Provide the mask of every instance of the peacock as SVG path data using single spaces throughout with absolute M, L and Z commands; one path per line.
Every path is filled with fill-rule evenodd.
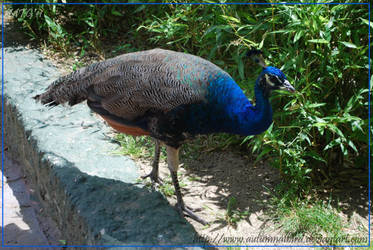
M 179 150 L 181 145 L 189 139 L 197 135 L 215 133 L 226 133 L 242 135 L 252 135 L 259 134 L 266 130 L 272 122 L 272 109 L 268 98 L 273 90 L 283 89 L 294 93 L 294 89 L 280 69 L 265 65 L 261 50 L 250 50 L 247 55 L 264 68 L 255 82 L 255 106 L 251 103 L 229 74 L 214 64 L 200 57 L 185 53 L 161 49 L 148 50 L 124 54 L 101 62 L 94 63 L 60 78 L 55 81 L 41 94 L 33 97 L 44 105 L 51 106 L 67 103 L 72 106 L 87 100 L 87 104 L 91 110 L 101 116 L 111 127 L 120 132 L 136 136 L 147 135 L 155 138 L 155 153 L 151 172 L 142 178 L 150 177 L 153 182 L 159 182 L 158 167 L 161 145 L 165 145 L 167 154 L 167 162 L 175 190 L 177 201 L 176 207 L 181 214 L 188 216 L 204 225 L 208 223 L 199 217 L 184 203 L 177 175 L 179 164 Z

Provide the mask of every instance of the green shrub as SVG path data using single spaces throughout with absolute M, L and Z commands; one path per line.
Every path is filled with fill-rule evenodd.
M 135 5 L 128 6 L 106 5 L 43 5 L 11 6 L 13 13 L 26 29 L 29 35 L 35 39 L 43 39 L 58 49 L 68 53 L 68 48 L 73 45 L 81 46 L 82 55 L 88 49 L 103 50 L 102 45 L 103 41 L 124 36 L 126 40 L 112 52 L 116 53 L 136 50 L 136 42 L 140 43 L 137 49 L 159 47 L 187 52 L 207 58 L 229 72 L 250 98 L 253 98 L 253 84 L 260 70 L 244 56 L 249 49 L 258 48 L 263 50 L 267 58 L 268 64 L 280 67 L 297 89 L 297 94 L 275 94 L 271 97 L 274 108 L 274 123 L 266 132 L 258 136 L 240 137 L 232 137 L 231 143 L 241 143 L 243 147 L 247 147 L 248 154 L 257 153 L 259 158 L 265 157 L 272 159 L 274 166 L 278 167 L 295 194 L 302 194 L 308 190 L 312 182 L 330 183 L 334 184 L 336 176 L 343 173 L 346 168 L 367 170 L 368 146 L 368 109 L 368 28 L 368 5 L 330 5 L 321 4 L 317 5 Z M 359 180 L 359 185 L 367 185 L 367 180 Z
M 260 158 L 266 155 L 270 156 L 276 166 L 297 191 L 307 191 L 312 177 L 321 176 L 322 182 L 328 182 L 346 167 L 367 169 L 368 147 L 368 119 L 367 114 L 368 102 L 368 55 L 368 9 L 366 5 L 262 5 L 258 6 L 246 5 L 197 5 L 175 6 L 172 12 L 146 20 L 138 29 L 150 32 L 149 41 L 157 45 L 161 44 L 168 48 L 187 51 L 205 57 L 227 70 L 244 90 L 252 95 L 253 83 L 258 73 L 252 64 L 246 64 L 245 52 L 251 48 L 263 48 L 271 64 L 281 67 L 298 91 L 295 95 L 273 94 L 272 101 L 274 108 L 274 124 L 263 135 L 246 137 L 243 141 L 254 152 L 258 153 Z

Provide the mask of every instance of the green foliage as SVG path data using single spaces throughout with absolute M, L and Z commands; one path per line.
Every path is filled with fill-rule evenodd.
M 172 11 L 146 20 L 139 26 L 138 31 L 145 30 L 151 34 L 149 41 L 167 48 L 186 51 L 208 58 L 228 71 L 245 91 L 252 96 L 252 85 L 247 85 L 247 81 L 254 82 L 257 75 L 244 60 L 245 52 L 252 47 L 263 48 L 272 64 L 280 67 L 299 91 L 294 95 L 284 93 L 274 94 L 272 98 L 275 112 L 274 123 L 263 135 L 251 136 L 242 141 L 259 157 L 270 156 L 283 175 L 301 194 L 308 190 L 312 178 L 320 172 L 324 180 L 329 181 L 345 167 L 367 168 L 368 135 L 367 102 L 368 92 L 367 73 L 368 61 L 367 50 L 368 39 L 367 10 L 366 6 L 338 5 L 305 5 L 247 6 L 242 5 L 194 6 L 171 6 Z
M 158 186 L 158 190 L 163 194 L 168 197 L 173 197 L 171 196 L 175 195 L 175 189 L 170 175 L 165 178 L 164 178 L 162 183 Z M 186 187 L 186 184 L 181 180 L 181 176 L 178 172 L 178 177 L 180 181 L 179 180 L 179 185 L 181 189 Z
M 226 145 L 241 144 L 249 154 L 256 153 L 258 161 L 264 157 L 272 160 L 290 186 L 288 196 L 292 198 L 305 195 L 313 182 L 330 183 L 346 168 L 358 168 L 367 170 L 368 144 L 368 123 L 368 29 L 369 29 L 367 5 L 319 5 L 125 5 L 67 5 L 15 5 L 10 7 L 18 21 L 22 23 L 27 33 L 34 39 L 43 39 L 57 50 L 69 53 L 70 46 L 79 46 L 82 55 L 89 49 L 101 54 L 104 49 L 102 44 L 109 40 L 119 40 L 111 52 L 115 54 L 148 48 L 159 47 L 188 52 L 208 59 L 229 72 L 249 97 L 253 99 L 253 84 L 261 69 L 246 59 L 245 54 L 249 49 L 258 48 L 263 50 L 268 64 L 280 67 L 297 89 L 297 93 L 293 94 L 278 92 L 271 97 L 274 113 L 274 123 L 266 132 L 260 135 L 244 138 L 236 136 L 213 136 Z M 136 150 L 133 142 L 126 141 L 129 153 Z M 366 179 L 359 184 L 366 185 Z M 143 154 L 142 150 L 134 154 Z
M 315 239 L 315 244 L 328 245 L 339 245 L 344 242 L 332 242 L 335 240 L 346 238 L 346 236 L 343 232 L 343 223 L 337 212 L 331 206 L 323 204 L 319 202 L 315 204 L 308 204 L 300 202 L 290 209 L 288 207 L 279 214 L 282 227 L 285 233 L 295 238 L 301 238 L 306 237 L 310 239 Z M 328 242 L 318 242 L 317 239 L 328 239 Z
M 139 157 L 151 159 L 154 155 L 154 143 L 150 137 L 140 136 L 135 137 L 127 135 L 121 133 L 117 133 L 114 137 L 116 141 L 120 143 L 120 148 L 118 152 L 118 153 L 126 155 L 131 155 L 132 157 L 139 158 L 141 158 Z
M 114 40 L 123 34 L 127 34 L 131 36 L 131 40 L 135 41 L 139 38 L 137 34 L 131 31 L 133 25 L 138 24 L 142 21 L 145 15 L 150 15 L 153 13 L 145 9 L 145 5 L 67 5 L 57 4 L 55 5 L 41 4 L 35 5 L 7 5 L 18 22 L 22 24 L 26 33 L 33 39 L 42 40 L 53 47 L 56 51 L 62 51 L 67 55 L 71 52 L 70 48 L 80 49 L 80 56 L 84 56 L 87 51 L 93 51 L 101 55 L 105 53 L 103 46 L 108 40 Z M 61 3 L 67 1 L 55 0 L 46 0 L 45 3 Z M 27 0 L 23 3 L 34 3 L 39 2 L 34 0 Z M 79 0 L 74 3 L 87 3 L 87 1 Z M 116 1 L 105 0 L 100 2 L 112 3 Z M 162 7 L 153 10 L 161 12 Z
M 159 188 L 160 192 L 164 194 L 165 196 L 170 197 L 174 195 L 175 194 L 175 190 L 173 184 L 170 182 L 166 182 L 159 186 Z
M 229 200 L 227 206 L 225 217 L 225 221 L 226 221 L 228 225 L 236 226 L 238 222 L 248 217 L 249 213 L 248 211 L 242 211 L 238 210 L 237 206 L 237 202 L 236 198 L 232 196 Z
M 361 18 L 367 16 L 367 10 L 361 6 L 339 5 L 334 6 L 312 5 L 302 7 L 283 5 L 275 10 L 272 21 L 277 30 L 269 33 L 276 36 L 276 44 L 271 47 L 276 51 L 276 65 L 283 65 L 283 70 L 296 86 L 298 92 L 293 97 L 273 95 L 272 101 L 280 112 L 275 112 L 273 129 L 267 131 L 262 137 L 257 137 L 250 141 L 248 145 L 258 145 L 257 139 L 264 141 L 262 145 L 253 149 L 271 153 L 275 157 L 275 164 L 290 181 L 299 187 L 300 191 L 305 191 L 311 172 L 320 171 L 328 181 L 344 167 L 349 166 L 367 169 L 368 129 L 367 109 L 368 89 L 367 75 L 368 61 L 367 52 L 368 46 L 367 27 Z

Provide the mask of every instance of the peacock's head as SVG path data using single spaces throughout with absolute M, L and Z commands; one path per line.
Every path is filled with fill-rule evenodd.
M 283 72 L 279 69 L 275 67 L 270 66 L 266 66 L 266 65 L 262 56 L 262 52 L 258 50 L 253 50 L 248 53 L 248 54 L 253 60 L 261 66 L 263 67 L 263 70 L 260 76 L 258 83 L 258 85 L 262 88 L 264 95 L 268 97 L 273 90 L 286 90 L 290 92 L 295 92 L 295 89 L 286 78 L 286 77 Z
M 286 90 L 290 92 L 295 92 L 295 89 L 286 78 L 286 77 L 282 71 L 275 67 L 269 66 L 265 68 L 264 67 L 262 74 L 262 76 L 259 82 L 264 91 L 265 90 L 266 90 L 270 92 L 274 90 Z

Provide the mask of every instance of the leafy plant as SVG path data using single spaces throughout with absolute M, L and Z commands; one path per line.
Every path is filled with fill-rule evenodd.
M 175 189 L 171 179 L 171 176 L 168 176 L 163 182 L 163 183 L 159 185 L 159 189 L 161 193 L 162 193 L 166 196 L 170 197 L 174 195 L 175 195 Z M 182 181 L 179 182 L 180 188 L 182 188 L 186 187 L 186 184 Z M 180 180 L 180 174 L 178 174 L 179 178 Z
M 241 211 L 237 209 L 237 202 L 236 198 L 232 196 L 229 200 L 227 204 L 226 214 L 225 215 L 225 219 L 228 224 L 228 225 L 232 225 L 234 226 L 240 221 L 248 217 L 248 211 Z
M 154 155 L 154 144 L 151 138 L 144 136 L 139 136 L 135 137 L 123 134 L 124 133 L 119 133 L 115 135 L 115 140 L 120 143 L 120 148 L 118 152 L 125 155 L 131 155 L 132 157 L 139 158 L 141 158 L 139 157 L 151 159 Z M 161 157 L 163 157 L 162 154 Z

